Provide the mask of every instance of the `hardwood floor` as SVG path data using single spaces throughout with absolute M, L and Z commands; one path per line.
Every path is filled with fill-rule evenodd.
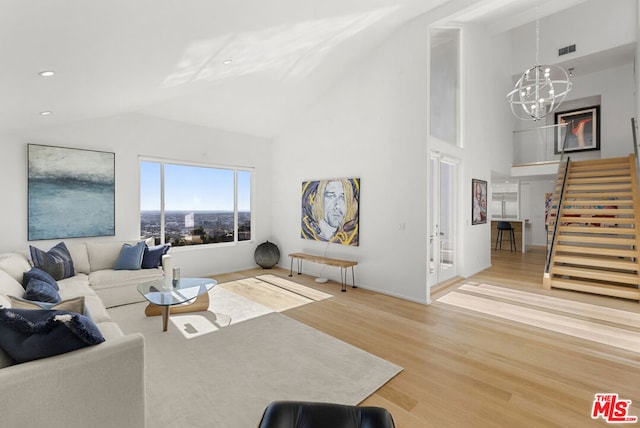
M 428 427 L 582 427 L 607 425 L 602 419 L 592 420 L 590 416 L 595 393 L 618 393 L 620 398 L 633 401 L 629 415 L 640 416 L 640 354 L 458 308 L 437 301 L 427 306 L 357 288 L 341 293 L 337 283 L 316 284 L 313 277 L 293 275 L 292 281 L 335 295 L 329 299 L 287 311 L 286 315 L 351 344 L 402 366 L 404 370 L 361 404 L 385 407 L 391 411 L 399 428 Z M 542 273 L 544 262 L 544 247 L 524 253 L 492 251 L 492 267 L 468 279 L 455 282 L 437 292 L 441 295 L 469 281 L 498 285 L 636 312 L 640 311 L 638 303 L 565 291 L 542 289 Z M 263 270 L 257 269 L 215 276 L 221 282 L 263 274 Z M 274 269 L 269 273 L 287 278 L 288 270 Z

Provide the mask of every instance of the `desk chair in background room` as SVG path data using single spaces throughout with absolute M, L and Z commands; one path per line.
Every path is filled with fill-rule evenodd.
M 498 250 L 498 246 L 502 249 L 503 232 L 507 231 L 510 243 L 510 251 L 517 251 L 514 228 L 512 226 L 510 222 L 501 221 L 497 223 L 497 233 L 495 246 L 494 250 Z

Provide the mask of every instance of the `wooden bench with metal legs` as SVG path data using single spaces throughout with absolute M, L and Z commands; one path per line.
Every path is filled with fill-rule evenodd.
M 289 277 L 293 276 L 293 262 L 295 258 L 298 264 L 297 273 L 302 275 L 302 263 L 304 260 L 326 265 L 338 267 L 340 268 L 342 292 L 346 292 L 346 287 L 348 268 L 351 268 L 352 278 L 352 288 L 356 288 L 355 281 L 354 266 L 358 264 L 357 262 L 348 260 L 338 259 L 302 253 L 292 253 L 288 255 L 291 259 L 291 264 Z

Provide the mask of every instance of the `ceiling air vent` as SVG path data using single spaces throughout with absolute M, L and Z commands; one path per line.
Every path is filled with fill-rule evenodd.
M 576 51 L 576 46 L 574 43 L 573 45 L 567 46 L 559 49 L 558 52 L 559 56 L 565 55 Z

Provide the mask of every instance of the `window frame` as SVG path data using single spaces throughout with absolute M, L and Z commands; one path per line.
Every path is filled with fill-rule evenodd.
M 140 236 L 142 236 L 141 222 L 142 218 L 141 194 L 141 174 L 142 170 L 141 166 L 142 162 L 155 163 L 159 164 L 160 168 L 160 244 L 165 245 L 166 229 L 165 202 L 165 165 L 169 164 L 171 165 L 201 168 L 209 168 L 229 171 L 233 171 L 234 179 L 234 199 L 233 206 L 234 228 L 234 241 L 178 246 L 172 247 L 173 250 L 180 249 L 186 249 L 209 248 L 213 246 L 229 246 L 242 245 L 246 243 L 254 243 L 255 229 L 254 198 L 255 180 L 255 167 L 227 165 L 221 165 L 164 158 L 145 156 L 138 156 L 138 190 L 139 212 L 138 224 Z M 239 240 L 239 220 L 238 199 L 239 193 L 238 186 L 239 182 L 238 177 L 238 172 L 248 172 L 250 175 L 249 201 L 251 238 L 247 240 Z

